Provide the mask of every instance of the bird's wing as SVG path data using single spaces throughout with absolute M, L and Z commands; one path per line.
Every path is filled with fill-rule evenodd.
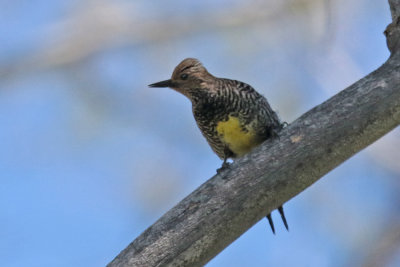
M 244 103 L 243 105 L 248 107 L 251 109 L 252 113 L 257 114 L 262 117 L 266 124 L 271 125 L 280 124 L 279 118 L 278 118 L 277 114 L 273 111 L 266 98 L 255 90 L 253 87 L 245 83 L 239 81 L 235 81 L 237 84 L 237 92 Z

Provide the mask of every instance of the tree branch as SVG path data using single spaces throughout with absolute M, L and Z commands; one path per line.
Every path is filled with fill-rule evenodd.
M 344 161 L 376 140 L 400 124 L 400 62 L 399 43 L 400 29 L 398 23 L 400 8 L 400 0 L 388 0 L 391 6 L 393 21 L 385 31 L 391 56 L 380 68 L 306 113 L 280 132 L 280 137 L 272 140 L 268 140 L 247 155 L 237 160 L 226 170 L 210 179 L 169 211 L 137 238 L 107 266 L 200 266 L 206 263 L 267 214 L 283 203 L 294 197 Z

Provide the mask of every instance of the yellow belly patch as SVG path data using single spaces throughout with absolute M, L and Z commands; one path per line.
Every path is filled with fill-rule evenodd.
M 256 137 L 254 130 L 252 128 L 248 127 L 243 128 L 240 123 L 238 117 L 229 116 L 229 119 L 226 121 L 222 121 L 218 123 L 216 129 L 220 138 L 223 143 L 227 144 L 228 148 L 239 157 L 247 153 L 254 147 L 259 144 Z

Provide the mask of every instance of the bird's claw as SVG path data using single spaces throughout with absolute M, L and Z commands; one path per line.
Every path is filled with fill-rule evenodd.
M 217 174 L 219 174 L 224 170 L 230 166 L 230 163 L 229 163 L 225 161 L 224 161 L 221 167 L 216 170 Z
M 288 124 L 290 123 L 284 122 L 281 124 L 282 128 L 284 128 L 290 125 Z

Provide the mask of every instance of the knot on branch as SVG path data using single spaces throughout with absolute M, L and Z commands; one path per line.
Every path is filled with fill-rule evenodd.
M 393 22 L 389 24 L 384 32 L 385 35 L 387 39 L 387 44 L 389 51 L 393 54 L 399 51 L 400 51 L 400 0 L 389 0 L 389 3 L 391 11 L 392 18 Z
M 384 32 L 385 35 L 387 39 L 387 44 L 389 51 L 390 49 L 391 54 L 393 54 L 400 50 L 399 45 L 400 47 L 400 17 L 396 17 L 391 24 L 389 24 Z

